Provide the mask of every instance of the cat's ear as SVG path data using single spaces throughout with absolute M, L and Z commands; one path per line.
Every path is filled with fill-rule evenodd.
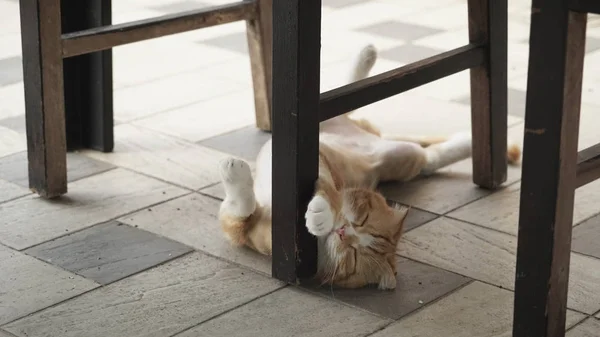
M 396 226 L 393 237 L 395 241 L 399 240 L 403 230 L 403 225 L 408 215 L 410 208 L 399 204 L 395 204 L 392 208 L 393 208 L 396 225 Z

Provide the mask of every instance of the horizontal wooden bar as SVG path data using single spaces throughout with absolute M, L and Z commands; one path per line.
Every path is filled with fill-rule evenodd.
M 576 188 L 583 186 L 600 178 L 600 143 L 578 152 L 578 158 Z
M 250 0 L 225 5 L 206 8 L 125 23 L 89 29 L 62 35 L 62 54 L 64 58 L 109 49 L 116 46 L 198 29 L 254 18 L 257 12 L 256 7 L 256 0 Z
M 591 13 L 596 14 L 600 14 L 600 1 L 598 0 L 570 0 L 569 2 L 569 6 L 570 10 L 578 12 Z
M 325 92 L 321 94 L 319 107 L 320 121 L 324 121 L 367 105 L 434 81 L 464 70 L 483 64 L 485 60 L 485 48 L 474 44 L 470 44 L 465 46 L 418 61 L 344 86 Z

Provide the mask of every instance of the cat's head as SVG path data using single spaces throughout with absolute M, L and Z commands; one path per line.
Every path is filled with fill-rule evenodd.
M 375 191 L 364 189 L 348 189 L 343 191 L 342 210 L 335 229 L 327 240 L 327 245 L 333 268 L 332 272 L 327 272 L 327 282 L 339 286 L 349 288 L 356 288 L 371 284 L 377 284 L 380 289 L 394 289 L 396 285 L 396 247 L 402 233 L 403 224 L 409 211 L 407 207 L 389 206 L 383 196 Z

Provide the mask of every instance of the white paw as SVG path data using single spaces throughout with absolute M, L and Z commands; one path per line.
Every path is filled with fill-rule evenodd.
M 221 177 L 224 183 L 227 183 L 237 185 L 252 185 L 252 177 L 250 168 L 248 164 L 244 161 L 236 158 L 231 157 L 221 161 L 219 165 Z
M 329 234 L 334 229 L 334 215 L 328 202 L 322 196 L 315 196 L 310 202 L 305 216 L 306 222 L 306 226 L 309 232 L 310 233 L 316 236 L 324 236 Z

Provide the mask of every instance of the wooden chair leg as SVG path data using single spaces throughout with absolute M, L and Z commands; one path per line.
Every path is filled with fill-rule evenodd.
M 271 121 L 272 123 L 271 110 L 272 84 L 271 85 L 272 63 L 272 14 L 273 0 L 257 0 L 257 15 L 255 19 L 247 21 L 247 36 L 250 58 L 254 92 L 256 120 L 256 126 L 265 131 L 271 131 Z
M 316 272 L 317 254 L 316 239 L 306 231 L 304 216 L 318 175 L 319 125 L 319 114 L 315 113 L 319 108 L 320 74 L 320 61 L 321 1 L 291 0 L 278 0 L 273 3 L 273 24 L 276 28 L 273 32 L 273 119 L 272 153 L 273 163 L 272 174 L 273 184 L 272 273 L 275 278 L 291 283 L 296 283 L 298 278 L 311 277 Z
M 532 4 L 532 13 L 524 143 L 515 292 L 514 323 L 513 337 L 537 336 L 556 337 L 565 336 L 565 323 L 568 287 L 571 239 L 574 199 L 576 182 L 578 134 L 586 24 L 587 14 L 568 11 L 567 0 L 548 1 L 534 0 Z
M 29 169 L 29 184 L 31 189 L 43 197 L 49 198 L 58 196 L 67 192 L 66 147 L 63 81 L 63 68 L 61 34 L 61 23 L 60 0 L 20 0 L 20 11 L 24 78 L 26 123 Z
M 473 182 L 482 187 L 492 189 L 497 187 L 506 181 L 507 163 L 506 155 L 507 143 L 507 0 L 468 0 L 469 32 L 470 43 L 486 45 L 488 50 L 488 59 L 484 65 L 471 69 L 471 98 L 472 120 L 473 154 Z
M 89 148 L 105 152 L 111 152 L 114 146 L 113 113 L 112 49 L 81 55 L 64 59 L 64 79 L 67 149 L 74 150 L 85 148 Z M 79 1 L 61 0 L 62 33 L 68 33 L 111 24 L 111 0 L 93 0 Z

